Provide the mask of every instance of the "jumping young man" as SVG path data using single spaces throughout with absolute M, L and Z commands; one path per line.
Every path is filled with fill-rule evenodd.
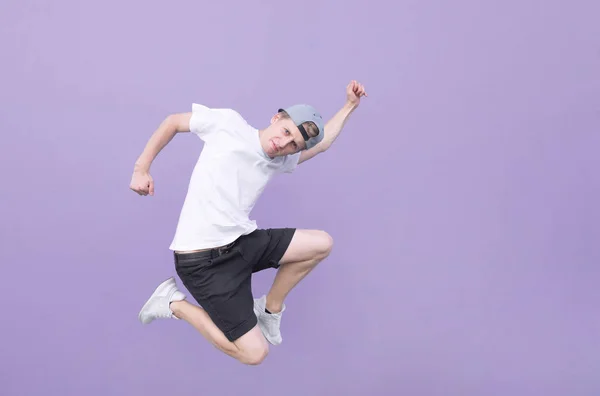
M 210 108 L 194 103 L 191 112 L 169 115 L 151 136 L 135 165 L 130 188 L 141 196 L 154 195 L 154 182 L 149 172 L 150 166 L 159 153 L 177 133 L 193 132 L 205 143 L 192 174 L 173 240 L 169 249 L 173 251 L 176 271 L 183 284 L 200 306 L 189 303 L 172 276 L 157 287 L 140 311 L 139 320 L 146 325 L 159 317 L 185 320 L 218 349 L 242 363 L 250 365 L 260 364 L 268 354 L 269 344 L 277 345 L 282 342 L 280 323 L 285 307 L 284 301 L 289 292 L 320 262 L 328 256 L 332 248 L 333 240 L 325 231 L 288 228 L 261 230 L 249 216 L 257 200 L 272 177 L 281 173 L 291 173 L 297 165 L 329 149 L 366 92 L 362 84 L 351 80 L 346 89 L 346 101 L 336 114 L 325 124 L 317 111 L 309 105 L 297 105 L 277 111 L 268 127 L 259 130 L 250 125 L 235 110 Z M 251 285 L 252 274 L 270 268 L 277 270 L 272 287 L 266 295 L 254 300 Z

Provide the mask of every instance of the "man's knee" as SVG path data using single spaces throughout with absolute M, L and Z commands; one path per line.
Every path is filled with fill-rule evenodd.
M 280 261 L 281 264 L 294 263 L 305 263 L 314 265 L 326 258 L 331 252 L 333 248 L 333 238 L 326 231 L 312 229 L 308 230 L 297 230 L 283 257 Z
M 323 259 L 327 257 L 331 252 L 333 248 L 333 240 L 332 236 L 328 233 L 324 231 L 319 231 L 316 235 L 317 240 L 315 246 L 316 244 L 316 253 L 319 259 Z
M 257 325 L 248 332 L 235 341 L 236 347 L 238 348 L 239 354 L 238 360 L 242 363 L 249 365 L 257 365 L 263 362 L 267 356 L 269 351 L 269 346 L 258 325 Z
M 258 365 L 262 363 L 265 359 L 269 353 L 269 349 L 267 345 L 262 345 L 244 351 L 244 355 L 242 361 L 242 363 L 249 365 Z

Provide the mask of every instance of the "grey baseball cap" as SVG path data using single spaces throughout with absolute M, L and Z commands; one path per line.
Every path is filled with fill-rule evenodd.
M 310 149 L 323 140 L 324 134 L 324 123 L 321 115 L 312 106 L 304 104 L 297 104 L 283 109 L 279 109 L 279 112 L 284 111 L 288 114 L 301 133 L 306 143 L 306 149 Z M 312 121 L 317 126 L 318 130 L 317 136 L 310 138 L 302 124 L 302 123 Z

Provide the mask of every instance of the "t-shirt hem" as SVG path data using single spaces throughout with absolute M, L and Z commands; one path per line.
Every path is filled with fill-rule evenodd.
M 172 244 L 169 246 L 169 250 L 174 251 L 187 251 L 205 249 L 215 248 L 219 247 L 224 246 L 233 242 L 242 236 L 249 234 L 259 228 L 257 226 L 253 226 L 242 232 L 237 235 L 217 241 L 213 242 L 202 242 L 186 245 Z

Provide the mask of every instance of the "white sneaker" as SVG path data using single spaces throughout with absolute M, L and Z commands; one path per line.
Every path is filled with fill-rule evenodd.
M 283 306 L 281 311 L 277 313 L 272 313 L 270 314 L 265 311 L 266 305 L 266 296 L 263 296 L 258 299 L 254 299 L 254 312 L 257 317 L 259 326 L 263 334 L 268 342 L 274 345 L 278 345 L 282 343 L 282 338 L 280 330 L 280 326 L 282 315 L 285 309 L 285 303 Z
M 173 276 L 159 285 L 144 305 L 138 315 L 139 320 L 144 324 L 148 324 L 156 319 L 163 318 L 176 318 L 170 308 L 170 303 L 174 301 L 181 301 L 185 299 L 185 295 L 177 289 L 176 282 Z

